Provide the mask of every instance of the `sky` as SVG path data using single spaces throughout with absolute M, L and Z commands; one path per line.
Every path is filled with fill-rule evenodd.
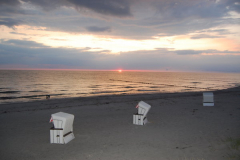
M 69 69 L 92 70 L 114 70 L 163 71 L 210 72 L 235 72 L 240 73 L 240 0 L 51 0 L 0 0 L 0 69 Z

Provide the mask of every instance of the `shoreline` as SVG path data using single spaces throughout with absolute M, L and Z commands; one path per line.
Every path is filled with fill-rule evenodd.
M 12 102 L 0 104 L 0 114 L 6 111 L 4 111 L 4 109 L 8 112 L 7 108 L 12 108 L 10 107 L 17 108 L 14 106 L 16 106 L 20 105 L 19 109 L 24 105 L 28 106 L 29 105 L 36 103 L 47 104 L 51 104 L 63 102 L 71 102 L 69 103 L 76 101 L 86 101 L 83 105 L 95 105 L 94 101 L 92 104 L 86 102 L 91 102 L 96 99 L 99 101 L 102 99 L 104 99 L 100 101 L 106 101 L 101 103 L 110 103 L 111 99 L 115 100 L 125 98 L 124 102 L 132 101 L 133 98 L 136 97 L 141 100 L 149 100 L 165 98 L 183 97 L 188 96 L 202 96 L 202 92 L 213 92 L 214 94 L 218 94 L 232 92 L 236 92 L 240 91 L 240 86 L 236 87 L 220 90 L 210 91 L 206 91 L 188 92 L 184 92 L 164 93 L 152 93 L 134 94 L 114 95 L 103 95 L 97 96 L 79 97 L 75 97 L 57 98 L 47 99 L 37 100 L 25 102 Z M 35 110 L 37 109 L 41 109 L 41 105 L 40 108 L 35 108 Z M 54 107 L 53 108 L 49 108 L 49 109 L 53 109 Z M 136 102 L 138 101 L 137 99 Z
M 155 160 L 217 160 L 236 159 L 240 157 L 240 146 L 237 150 L 233 148 L 233 142 L 240 140 L 240 87 L 236 87 L 230 89 L 214 91 L 214 98 L 215 106 L 211 107 L 203 107 L 202 102 L 202 92 L 169 93 L 132 95 L 122 95 L 53 99 L 41 101 L 6 104 L 0 104 L 0 127 L 1 131 L 0 142 L 0 154 L 3 159 L 17 159 L 22 160 L 39 159 L 68 159 L 73 160 L 78 159 L 85 160 L 89 159 L 98 160 L 110 160 L 114 159 L 119 160 L 144 160 L 142 159 Z M 51 114 L 61 111 L 75 115 L 73 127 L 73 132 L 76 138 L 64 145 L 56 144 L 50 144 L 49 135 L 49 130 L 52 125 L 49 121 Z M 143 126 L 133 125 L 133 114 L 137 111 L 135 107 L 141 99 L 152 106 L 148 114 L 148 120 L 150 122 Z

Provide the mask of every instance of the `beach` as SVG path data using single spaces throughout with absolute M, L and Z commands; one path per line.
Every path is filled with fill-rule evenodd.
M 44 100 L 32 102 L 0 104 L 0 128 L 1 132 L 0 141 L 0 151 L 1 159 L 16 160 L 50 159 L 87 160 L 176 160 L 215 160 L 240 159 L 240 147 L 233 144 L 240 139 L 240 87 L 223 90 L 213 91 L 215 106 L 203 106 L 202 99 L 202 92 L 172 93 L 124 95 L 120 95 L 55 99 Z M 73 131 L 75 138 L 67 144 L 50 144 L 50 135 L 49 131 L 53 124 L 49 122 L 52 114 L 60 111 L 72 114 L 75 116 L 73 127 Z M 133 114 L 137 112 L 136 105 L 141 100 L 151 105 L 152 107 L 148 114 L 148 123 L 143 126 L 133 125 Z

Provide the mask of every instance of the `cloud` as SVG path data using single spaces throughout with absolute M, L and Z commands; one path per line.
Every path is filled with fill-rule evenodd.
M 11 5 L 15 5 L 13 6 L 18 5 L 20 4 L 19 0 L 0 0 L 0 5 L 5 5 L 3 4 Z
M 116 16 L 121 17 L 126 17 L 131 16 L 130 10 L 129 1 L 125 0 L 120 0 L 122 1 L 116 0 L 80 0 L 82 1 L 76 0 L 68 0 L 68 2 L 72 3 L 75 7 L 79 8 L 84 7 L 94 11 L 101 14 L 108 15 Z
M 224 38 L 228 35 L 235 34 L 237 33 L 232 32 L 227 29 L 205 29 L 203 30 L 194 32 L 197 34 L 193 36 L 192 35 L 191 39 L 195 39 L 208 38 Z
M 110 32 L 111 30 L 111 28 L 109 27 L 102 27 L 94 26 L 93 26 L 86 27 L 87 30 L 91 32 Z
M 8 1 L 9 0 L 4 1 L 0 0 L 0 17 L 8 16 L 12 16 L 20 14 L 26 14 L 24 9 L 22 7 L 21 9 L 21 4 L 20 2 L 16 0 L 12 0 Z
M 223 4 L 224 2 L 228 9 L 238 12 L 239 14 L 240 12 L 240 2 L 236 0 L 225 0 L 227 1 L 223 1 Z
M 158 11 L 158 13 L 164 15 L 163 17 L 166 19 L 170 18 L 175 20 L 178 19 L 186 18 L 191 17 L 208 19 L 221 17 L 228 14 L 229 11 L 234 11 L 239 12 L 239 5 L 236 5 L 237 1 L 238 0 L 222 0 L 218 1 L 212 0 L 210 1 L 194 0 L 195 1 L 187 0 L 178 1 L 174 0 L 162 0 L 160 1 L 156 1 L 154 2 L 154 6 Z
M 199 54 L 203 53 L 203 51 L 189 50 L 179 50 L 174 52 L 178 53 L 176 54 L 183 55 L 192 55 Z
M 110 51 L 98 51 L 94 52 L 90 50 L 93 48 L 72 49 L 74 48 L 53 48 L 31 41 L 20 41 L 12 40 L 4 41 L 2 40 L 0 44 L 0 66 L 4 66 L 14 65 L 12 66 L 23 65 L 29 68 L 50 68 L 61 69 L 61 67 L 75 69 L 116 69 L 118 68 L 134 70 L 164 70 L 167 68 L 173 71 L 213 71 L 236 72 L 240 72 L 240 68 L 239 64 L 240 60 L 240 55 L 230 55 L 233 53 L 238 53 L 231 51 L 205 50 L 200 51 L 192 50 L 178 50 L 174 51 L 173 49 L 161 48 L 151 51 L 144 50 L 140 51 L 124 52 L 117 54 L 108 54 Z M 226 55 L 204 55 L 198 56 L 202 53 L 226 53 Z M 33 45 L 34 47 L 29 48 L 29 45 Z
M 202 34 L 197 34 L 199 35 L 195 35 L 189 38 L 194 39 L 200 39 L 213 38 L 225 38 L 225 36 L 217 36 Z
M 94 52 L 89 52 L 87 48 L 82 49 L 60 48 L 51 48 L 42 44 L 34 42 L 35 41 L 23 41 L 9 40 L 7 41 L 1 41 L 0 46 L 0 64 L 3 65 L 14 65 L 12 66 L 21 65 L 25 65 L 29 67 L 30 68 L 43 68 L 47 65 L 48 66 L 65 66 L 78 68 L 82 68 L 86 67 L 90 63 L 92 63 L 93 56 Z M 31 46 L 33 47 L 28 47 Z
M 26 36 L 27 34 L 15 32 L 9 32 L 9 33 L 17 35 L 22 35 Z
M 238 65 L 240 60 L 240 56 L 232 55 L 224 55 L 226 56 L 219 55 L 215 55 L 195 56 L 202 52 L 195 51 L 195 55 L 189 54 L 178 54 L 174 51 L 172 51 L 163 48 L 158 50 L 150 51 L 142 50 L 144 51 L 135 51 L 122 53 L 119 55 L 107 55 L 103 57 L 96 62 L 95 63 L 100 66 L 105 66 L 105 69 L 114 68 L 118 68 L 134 70 L 165 70 L 166 68 L 170 71 L 206 71 L 227 72 L 240 72 L 240 66 Z M 214 52 L 220 52 L 218 51 L 211 51 Z
M 51 38 L 51 40 L 62 41 L 68 41 L 65 39 L 53 38 Z
M 10 40 L 1 40 L 1 43 L 5 45 L 17 46 L 21 47 L 30 48 L 48 48 L 48 46 L 43 45 L 43 44 L 32 41 L 20 40 L 12 39 Z
M 240 51 L 231 51 L 225 50 L 227 51 L 222 51 L 211 49 L 207 50 L 180 50 L 172 51 L 178 54 L 179 55 L 191 55 L 206 54 L 220 54 L 218 53 L 227 54 L 240 54 Z
M 40 6 L 43 10 L 48 11 L 50 11 L 63 6 L 69 7 L 73 7 L 77 10 L 79 11 L 82 9 L 87 9 L 103 15 L 107 15 L 119 17 L 127 17 L 131 16 L 129 2 L 128 0 L 120 0 L 122 1 L 116 0 L 56 0 L 52 1 L 42 0 L 41 1 L 37 0 L 22 0 L 23 2 L 32 4 L 33 5 Z
M 23 24 L 24 22 L 20 20 L 18 20 L 11 18 L 0 18 L 0 25 L 8 26 L 9 27 L 13 27 L 17 25 Z
M 21 1 L 27 4 L 33 5 L 34 6 L 38 6 L 42 8 L 43 10 L 47 11 L 51 11 L 56 9 L 62 6 L 67 6 L 68 4 L 66 0 L 55 0 L 51 1 L 45 0 L 23 0 Z
M 213 33 L 217 33 L 222 35 L 225 34 L 230 34 L 230 32 L 226 29 L 209 29 L 207 30 L 199 31 L 198 33 L 208 32 Z
M 231 50 L 240 50 L 236 47 L 239 43 L 239 33 L 236 28 L 239 27 L 239 2 L 236 0 L 211 0 L 207 1 L 199 0 L 125 0 L 57 0 L 53 1 L 41 0 L 0 0 L 0 25 L 8 26 L 2 27 L 4 38 L 12 37 L 21 39 L 0 40 L 0 64 L 17 66 L 17 65 L 35 68 L 47 67 L 56 68 L 62 67 L 80 69 L 113 69 L 122 67 L 124 69 L 163 70 L 167 68 L 174 70 L 218 71 L 240 72 L 239 59 L 240 52 Z M 131 52 L 123 52 L 117 55 L 108 53 L 111 51 L 94 48 L 83 48 L 79 49 L 69 48 L 55 48 L 29 40 L 36 39 L 40 40 L 39 36 L 45 36 L 46 43 L 50 40 L 55 40 L 55 43 L 68 42 L 72 37 L 72 41 L 79 42 L 78 37 L 85 34 L 96 35 L 100 38 L 104 34 L 104 38 L 113 42 L 117 38 L 121 44 L 126 39 L 138 39 L 136 40 L 150 39 L 160 47 L 153 50 L 142 50 Z M 202 43 L 206 38 L 210 39 L 223 38 L 220 40 L 215 40 L 211 46 L 222 44 L 228 46 L 235 46 L 231 49 L 222 51 L 217 48 L 201 50 L 188 49 L 187 41 Z M 166 47 L 176 46 L 182 41 L 185 45 L 181 45 L 182 50 L 163 48 Z M 137 41 L 145 45 L 146 41 Z M 41 32 L 37 29 L 44 28 Z M 15 28 L 15 30 L 7 28 L 8 27 Z M 190 35 L 190 40 L 186 39 Z M 60 33 L 67 32 L 72 34 Z M 174 37 L 165 37 L 167 36 L 176 36 Z M 136 45 L 136 49 L 140 46 Z
M 105 36 L 117 38 L 140 39 L 151 39 L 156 36 L 162 37 L 169 36 L 182 35 L 215 27 L 232 24 L 238 24 L 238 20 L 230 17 L 225 17 L 230 15 L 230 11 L 239 12 L 239 7 L 237 0 L 211 1 L 193 0 L 195 1 L 187 0 L 178 1 L 174 0 L 137 0 L 121 0 L 123 1 L 115 0 L 57 0 L 53 1 L 25 0 L 20 1 L 16 0 L 12 0 L 10 1 L 0 1 L 0 15 L 5 15 L 1 19 L 0 24 L 10 27 L 18 25 L 25 24 L 32 26 L 42 26 L 47 28 L 47 30 L 80 33 L 87 33 L 86 31 L 93 32 L 90 34 L 97 34 L 104 32 Z M 197 36 L 193 36 L 192 39 L 199 39 L 203 37 Z M 205 36 L 205 38 L 218 38 L 214 36 Z
M 190 0 L 183 0 L 179 1 L 173 0 L 147 0 L 149 1 L 141 0 L 120 0 L 122 1 L 116 0 L 60 0 L 50 1 L 42 0 L 44 1 L 34 0 L 22 0 L 23 2 L 27 2 L 36 5 L 40 6 L 46 10 L 50 10 L 55 9 L 62 6 L 73 7 L 77 9 L 86 8 L 100 14 L 116 16 L 121 17 L 132 16 L 131 7 L 141 4 L 145 6 L 150 6 L 151 8 L 155 8 L 157 12 L 163 15 L 167 18 L 180 18 L 192 16 L 195 16 L 203 18 L 220 17 L 225 14 L 229 11 L 233 11 L 240 12 L 240 6 L 238 0 L 223 0 L 217 1 L 213 0 L 209 1 L 195 0 L 194 1 Z M 19 1 L 15 0 L 7 1 L 5 0 L 1 3 L 10 4 L 19 4 Z
M 230 11 L 237 11 L 237 9 L 233 7 L 228 6 L 235 6 L 236 0 L 226 0 L 217 2 L 215 1 L 211 1 L 193 0 L 195 1 L 185 0 L 180 1 L 172 0 L 160 0 L 158 1 L 149 1 L 149 5 L 146 5 L 145 8 L 151 5 L 152 11 L 152 15 L 146 16 L 140 20 L 135 22 L 137 26 L 143 26 L 151 28 L 157 30 L 159 35 L 168 35 L 170 36 L 182 34 L 186 34 L 201 30 L 212 28 L 218 26 L 228 25 L 231 24 L 238 23 L 238 19 L 231 18 Z M 135 23 L 134 21 L 129 23 L 131 24 Z M 223 18 L 227 16 L 229 16 L 229 18 Z M 148 13 L 145 14 L 148 15 Z

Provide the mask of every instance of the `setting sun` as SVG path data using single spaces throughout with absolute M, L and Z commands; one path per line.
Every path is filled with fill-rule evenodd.
M 120 73 L 123 71 L 121 69 L 117 71 Z

